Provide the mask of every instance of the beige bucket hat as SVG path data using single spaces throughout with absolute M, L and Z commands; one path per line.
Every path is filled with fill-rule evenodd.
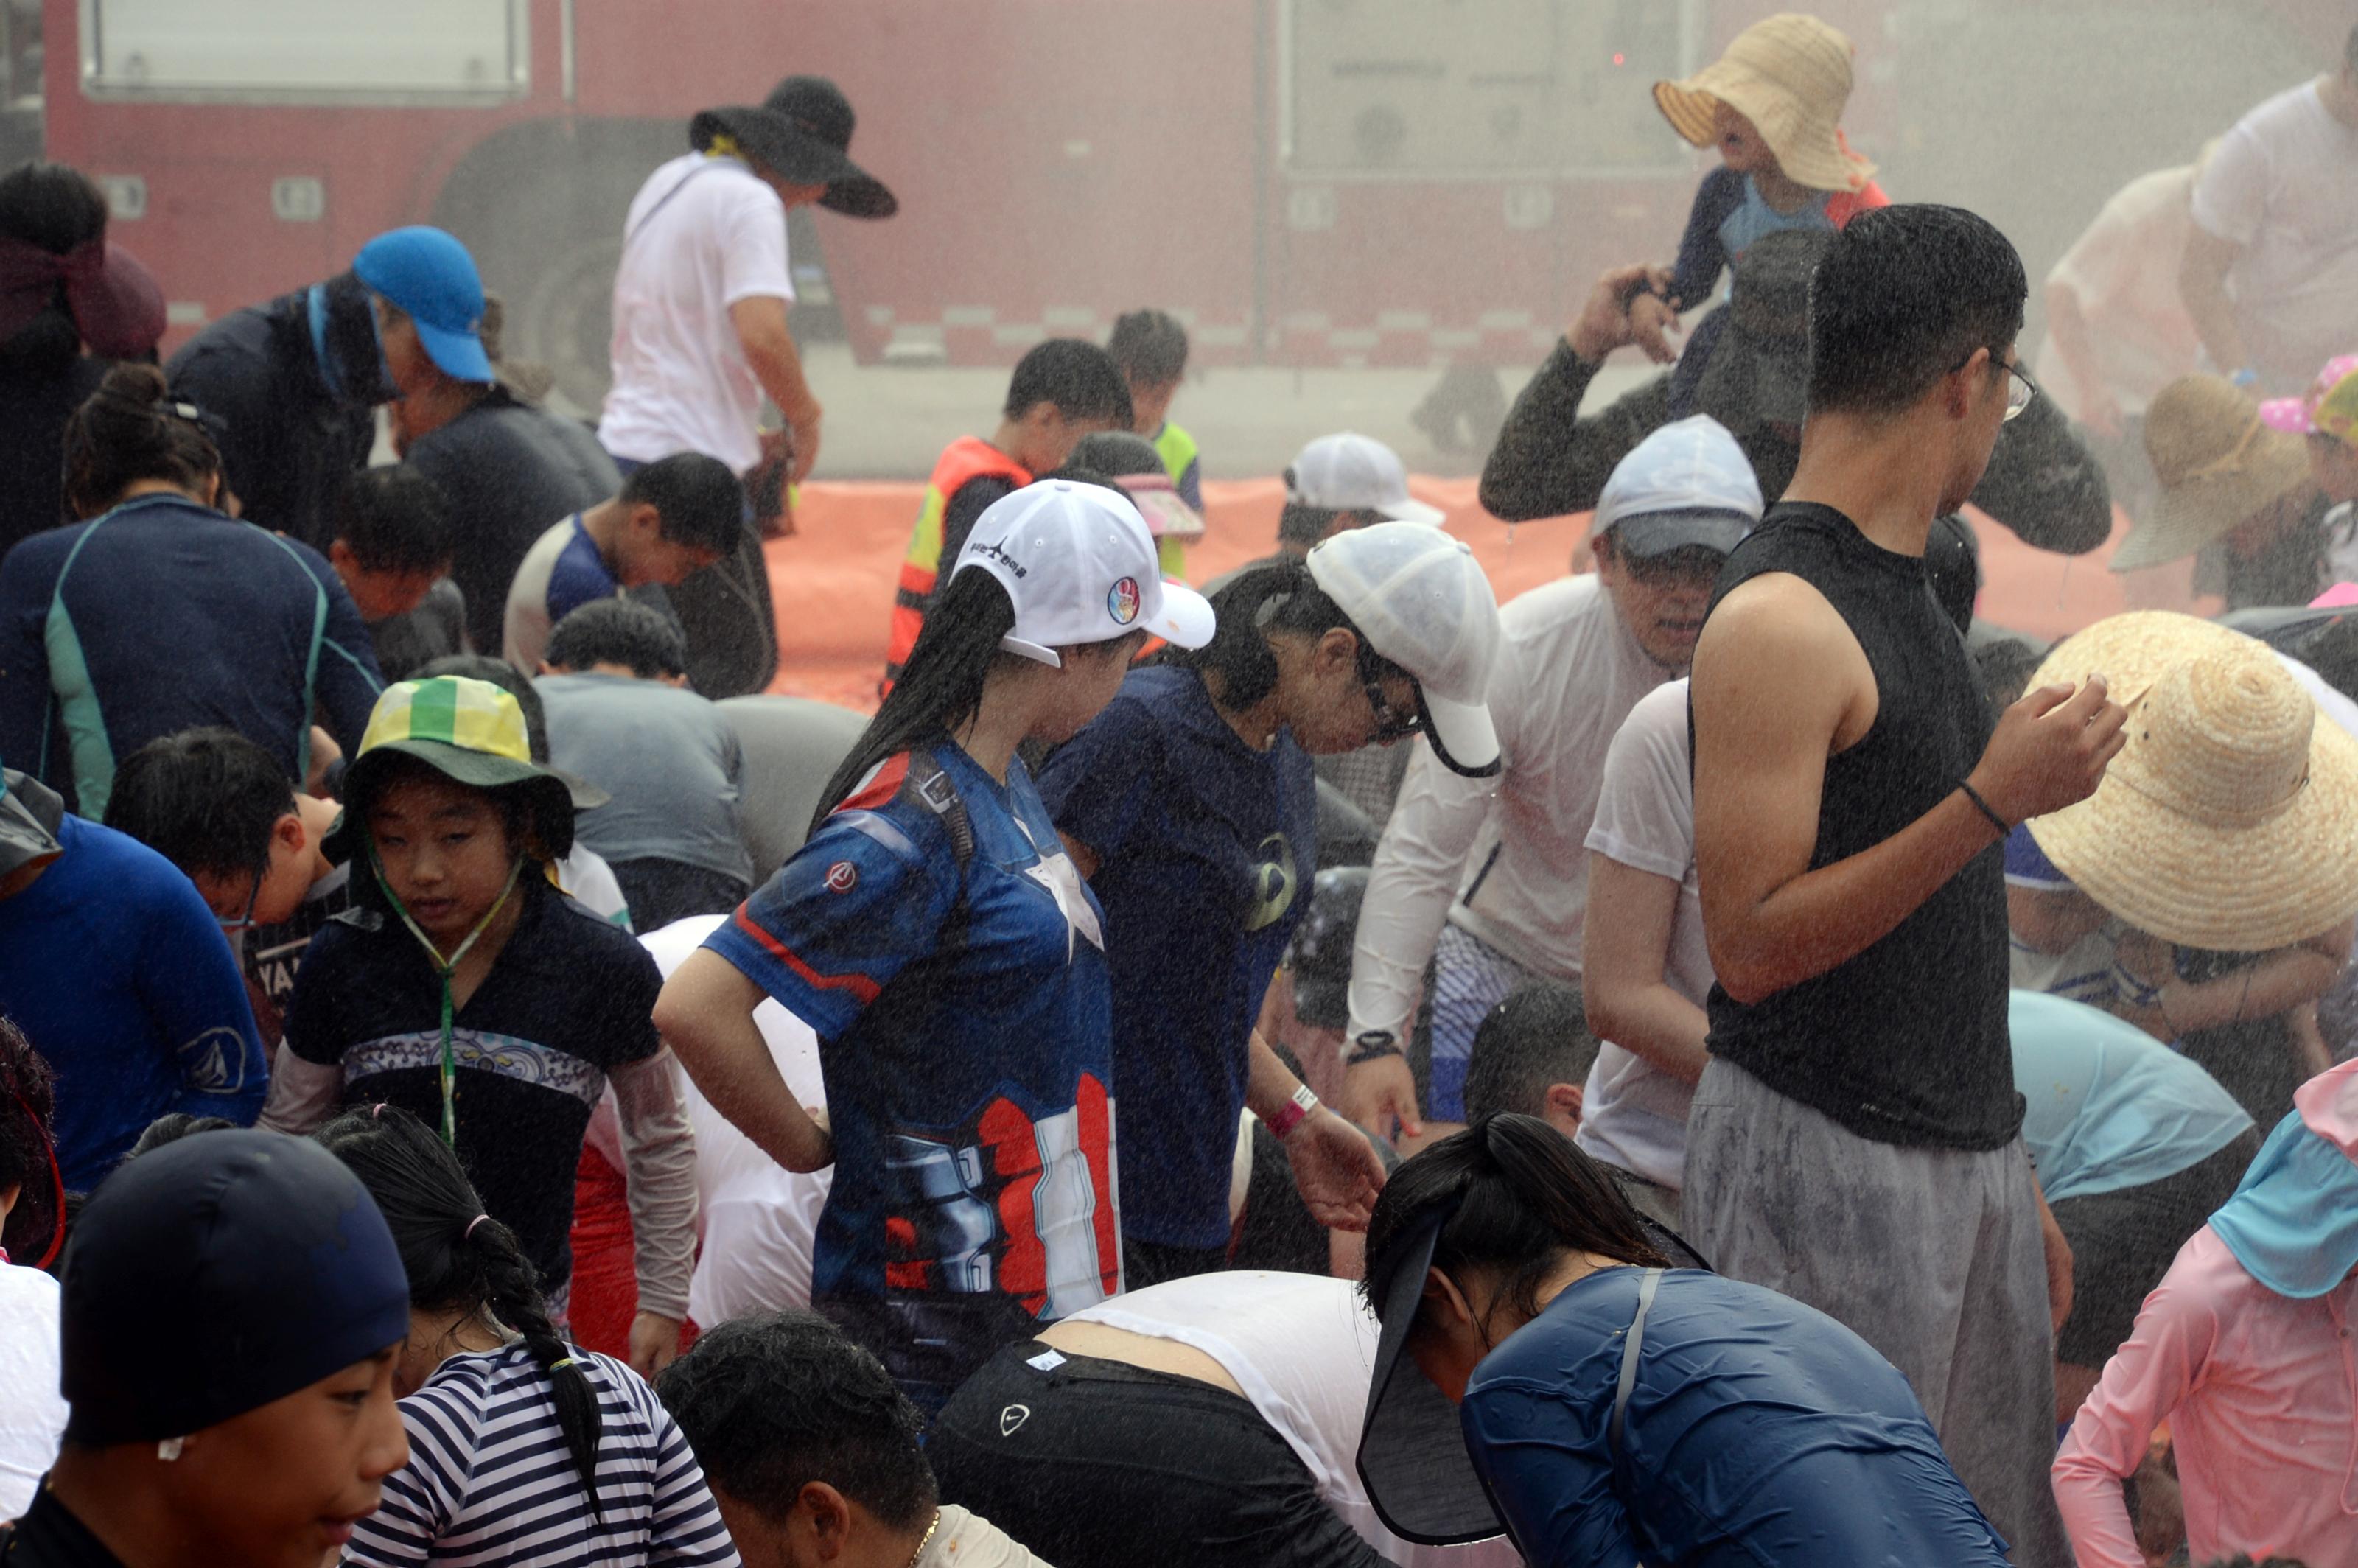
M 2174 381 L 2153 398 L 2147 412 L 2143 441 L 2161 488 L 2150 516 L 2139 521 L 2109 564 L 2115 572 L 2176 561 L 2224 536 L 2255 513 L 2312 481 L 2304 439 L 2268 426 L 2256 401 L 2222 377 L 2201 373 Z
M 2061 683 L 2102 672 L 2128 712 L 2127 742 L 2090 799 L 2030 822 L 2031 836 L 2054 865 L 2103 907 L 2136 927 L 2174 944 L 2240 953 L 2270 949 L 2315 936 L 2358 913 L 2358 741 L 2319 715 L 2313 699 L 2266 644 L 2192 618 L 2162 612 L 2137 612 L 2100 622 L 2069 640 L 2033 676 L 2034 684 Z
M 1812 15 L 1780 12 L 1738 33 L 1720 59 L 1684 81 L 1657 81 L 1652 89 L 1657 104 L 1680 135 L 1697 147 L 1715 143 L 1714 105 L 1724 102 L 1752 121 L 1789 178 L 1810 189 L 1852 192 L 1866 186 L 1877 166 L 1849 149 L 1837 128 L 1853 86 L 1851 40 L 1844 33 Z

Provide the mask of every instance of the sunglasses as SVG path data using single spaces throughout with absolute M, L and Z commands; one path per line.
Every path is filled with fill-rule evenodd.
M 1376 665 L 1370 658 L 1370 651 L 1362 644 L 1358 671 L 1377 727 L 1370 743 L 1384 743 L 1407 739 L 1422 732 L 1424 726 L 1421 699 L 1412 699 L 1411 710 L 1403 713 L 1392 707 L 1382 687 Z M 1410 676 L 1412 691 L 1415 687 L 1414 678 Z

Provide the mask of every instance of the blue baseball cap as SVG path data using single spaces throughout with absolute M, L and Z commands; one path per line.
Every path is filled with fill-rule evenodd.
M 492 383 L 496 375 L 479 336 L 486 301 L 478 268 L 463 243 L 447 232 L 429 226 L 412 226 L 383 233 L 364 245 L 354 259 L 353 271 L 364 285 L 408 314 L 431 361 L 447 374 L 463 382 Z

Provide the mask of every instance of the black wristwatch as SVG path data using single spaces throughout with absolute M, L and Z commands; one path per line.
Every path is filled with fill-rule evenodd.
M 1389 1030 L 1375 1029 L 1363 1032 L 1355 1037 L 1346 1050 L 1345 1066 L 1355 1066 L 1372 1061 L 1402 1054 L 1402 1050 L 1395 1035 Z

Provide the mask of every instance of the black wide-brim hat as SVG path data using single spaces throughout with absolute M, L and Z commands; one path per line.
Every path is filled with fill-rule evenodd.
M 877 219 L 893 216 L 899 205 L 891 190 L 854 162 L 847 153 L 857 119 L 848 99 L 829 78 L 815 76 L 793 76 L 781 81 L 762 105 L 730 105 L 706 109 L 694 115 L 688 135 L 695 150 L 708 151 L 716 136 L 727 135 L 748 158 L 791 183 L 826 186 L 820 206 L 849 217 Z

